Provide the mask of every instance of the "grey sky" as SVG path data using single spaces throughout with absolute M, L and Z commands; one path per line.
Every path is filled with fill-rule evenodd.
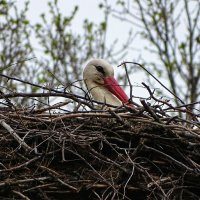
M 73 21 L 72 28 L 75 33 L 81 33 L 84 19 L 88 18 L 89 20 L 97 23 L 103 21 L 103 14 L 102 10 L 100 10 L 98 6 L 102 1 L 100 0 L 59 0 L 59 7 L 63 14 L 70 15 L 73 10 L 74 6 L 78 5 L 79 7 L 78 13 Z M 118 41 L 118 48 L 125 42 L 129 31 L 131 27 L 134 35 L 138 32 L 138 27 L 134 27 L 127 23 L 119 20 L 113 17 L 109 17 L 109 21 L 107 39 L 108 44 L 113 42 L 117 37 Z M 125 58 L 120 62 L 127 61 L 132 61 L 137 60 L 139 54 L 147 59 L 152 59 L 152 55 L 150 56 L 144 48 L 147 43 L 138 36 L 135 39 L 131 47 L 131 49 Z M 40 19 L 40 14 L 44 12 L 48 14 L 48 7 L 47 2 L 49 1 L 43 0 L 30 0 L 28 16 L 32 23 L 37 23 Z M 136 74 L 131 75 L 132 84 L 135 86 L 143 81 L 144 81 L 144 74 L 139 72 Z M 142 89 L 139 87 L 134 87 L 134 96 L 144 96 L 144 94 L 147 94 L 146 90 Z M 18 8 L 22 8 L 24 4 L 25 0 L 19 0 L 15 2 L 17 3 Z M 117 68 L 116 71 L 117 73 L 121 73 L 121 69 Z M 109 1 L 109 3 L 113 3 L 114 6 L 115 1 Z

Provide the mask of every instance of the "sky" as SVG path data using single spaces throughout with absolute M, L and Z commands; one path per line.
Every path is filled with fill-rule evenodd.
M 98 6 L 103 0 L 59 0 L 59 6 L 60 10 L 67 16 L 70 15 L 73 10 L 74 6 L 78 5 L 79 9 L 73 21 L 72 28 L 74 32 L 81 33 L 82 29 L 83 22 L 87 17 L 91 21 L 98 23 L 102 21 L 104 16 L 102 10 L 100 10 Z M 107 38 L 107 44 L 112 43 L 117 37 L 118 41 L 118 48 L 125 42 L 128 35 L 130 29 L 132 29 L 134 34 L 138 32 L 138 27 L 133 28 L 129 23 L 123 22 L 119 20 L 114 17 L 110 17 L 109 20 Z M 152 55 L 151 55 L 145 51 L 145 46 L 148 45 L 141 37 L 137 36 L 134 40 L 131 49 L 127 55 L 121 62 L 126 61 L 136 61 L 141 54 L 146 60 L 152 59 Z M 40 14 L 44 12 L 48 14 L 48 9 L 47 0 L 30 0 L 29 11 L 27 16 L 32 23 L 37 23 L 40 19 Z M 136 86 L 140 85 L 145 79 L 144 74 L 140 72 L 135 72 L 137 73 L 131 75 L 131 81 L 134 86 L 134 96 L 147 97 L 148 95 L 147 90 Z M 16 0 L 16 4 L 18 8 L 22 8 L 24 4 L 25 0 Z M 116 73 L 123 73 L 120 68 L 115 68 Z M 109 3 L 114 5 L 116 1 L 109 1 Z M 160 88 L 160 86 L 156 84 L 155 88 Z
M 72 25 L 73 31 L 78 33 L 82 32 L 83 21 L 87 18 L 88 19 L 93 22 L 98 23 L 102 22 L 104 18 L 103 19 L 104 15 L 102 10 L 100 10 L 98 5 L 103 1 L 101 0 L 62 0 L 58 1 L 59 8 L 62 12 L 66 16 L 70 15 L 76 5 L 78 5 L 79 9 L 76 15 Z M 127 37 L 128 33 L 131 28 L 129 24 L 125 22 L 122 22 L 117 19 L 113 17 L 109 17 L 108 34 L 107 36 L 108 40 L 108 44 L 115 40 L 117 38 L 119 41 L 119 46 L 120 46 L 126 41 L 125 38 Z M 48 14 L 48 9 L 47 0 L 30 0 L 29 10 L 28 15 L 28 17 L 33 23 L 37 23 L 40 19 L 40 14 L 44 12 Z M 15 4 L 19 7 L 17 8 L 22 8 L 24 4 L 25 0 L 17 0 Z M 114 1 L 110 1 L 110 5 L 115 5 Z M 127 58 L 130 58 L 130 55 L 128 55 Z M 139 41 L 138 44 L 142 44 Z M 138 40 L 134 41 L 137 43 Z M 137 31 L 136 29 L 135 32 Z

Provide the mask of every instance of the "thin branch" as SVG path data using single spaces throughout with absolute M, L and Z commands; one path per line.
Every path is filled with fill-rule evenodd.
M 141 64 L 133 62 L 124 62 L 122 63 L 118 66 L 118 67 L 127 63 L 127 64 L 131 64 L 136 65 L 140 67 L 144 70 L 150 75 L 164 88 L 170 93 L 174 96 L 183 104 L 186 104 L 177 96 L 175 96 L 177 95 L 172 92 L 163 84 L 150 72 L 143 66 Z
M 20 138 L 17 134 L 5 121 L 6 120 L 1 119 L 0 122 L 1 125 L 13 136 L 20 145 L 21 146 L 27 151 L 31 151 L 33 149 L 25 143 L 25 141 Z

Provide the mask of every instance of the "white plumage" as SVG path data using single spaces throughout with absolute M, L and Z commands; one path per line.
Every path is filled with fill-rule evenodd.
M 109 63 L 102 59 L 94 59 L 87 63 L 87 64 L 83 72 L 83 78 L 84 80 L 88 90 L 91 94 L 94 100 L 104 103 L 110 104 L 115 106 L 119 106 L 123 103 L 128 103 L 128 98 L 124 91 L 122 89 L 114 78 L 114 70 L 112 66 Z

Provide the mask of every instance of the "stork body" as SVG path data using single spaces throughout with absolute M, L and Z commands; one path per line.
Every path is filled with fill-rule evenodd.
M 83 78 L 87 87 L 88 90 L 91 94 L 94 100 L 104 103 L 109 104 L 115 106 L 119 106 L 123 104 L 121 103 L 128 103 L 129 98 L 127 96 L 123 90 L 114 78 L 114 70 L 112 66 L 104 60 L 102 59 L 93 59 L 87 64 L 83 72 Z

